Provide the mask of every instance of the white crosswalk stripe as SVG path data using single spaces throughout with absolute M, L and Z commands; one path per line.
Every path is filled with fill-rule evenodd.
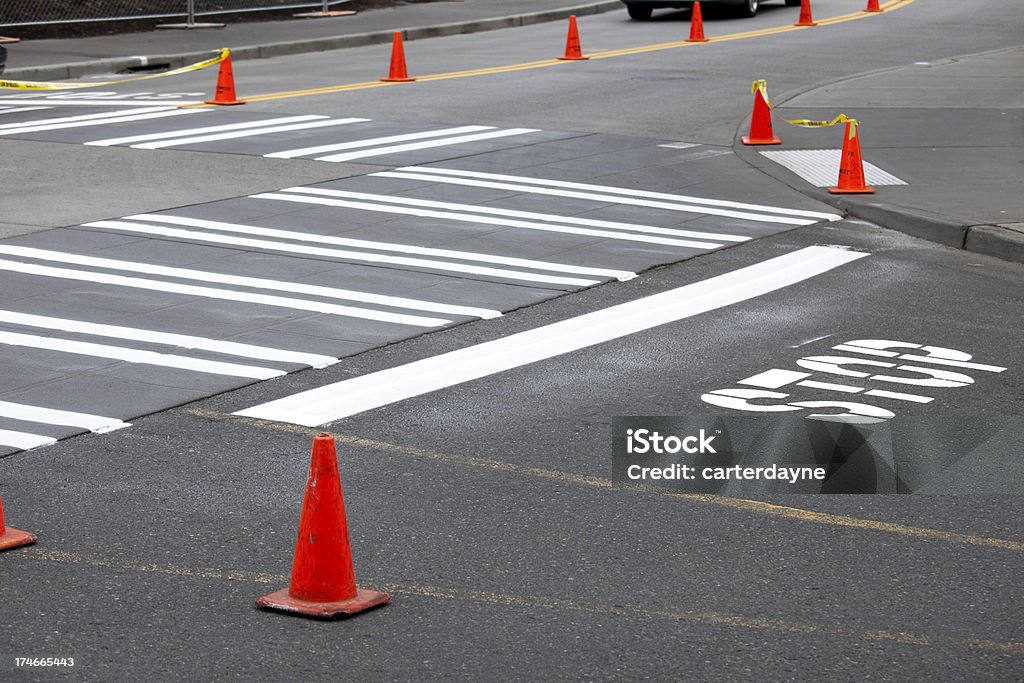
M 332 119 L 280 125 L 238 131 L 217 133 L 134 144 L 130 147 L 141 149 L 156 149 L 232 139 L 246 138 L 283 132 L 338 126 L 367 121 L 369 119 L 354 118 Z
M 617 221 L 591 219 L 485 206 L 428 200 L 390 195 L 373 194 L 316 188 L 292 187 L 280 191 L 383 203 L 457 211 L 478 214 L 528 219 L 527 220 L 643 233 L 706 240 L 710 243 L 697 245 L 697 248 L 716 248 L 722 246 L 719 242 L 742 242 L 751 239 L 745 236 L 660 227 Z
M 86 227 L 109 228 L 221 244 L 327 257 L 344 260 L 404 266 L 539 283 L 582 287 L 598 284 L 598 280 L 559 276 L 501 268 L 479 266 L 436 260 L 394 256 L 321 247 L 316 247 L 196 231 L 150 225 L 146 226 L 120 221 L 101 221 L 87 224 Z M 482 318 L 496 317 L 496 312 L 477 310 L 471 314 Z M 431 310 L 438 305 L 425 302 L 415 302 L 424 310 Z M 461 315 L 467 314 L 468 309 L 462 309 Z
M 284 375 L 286 371 L 269 368 L 206 360 L 177 355 L 134 349 L 125 347 L 9 332 L 0 331 L 0 344 L 33 348 L 121 361 L 125 362 L 160 366 L 213 374 L 262 380 Z
M 133 112 L 127 115 L 86 118 L 58 123 L 40 123 L 29 125 L 10 124 L 9 127 L 0 128 L 0 135 L 9 135 L 42 132 L 75 128 L 133 122 L 154 119 L 197 114 L 206 111 L 201 109 L 169 109 L 163 108 L 156 111 L 149 111 L 142 113 Z
M 469 261 L 517 267 L 534 270 L 548 271 L 602 278 L 613 278 L 624 282 L 637 276 L 629 271 L 592 267 L 575 266 L 568 264 L 454 250 L 423 247 L 413 245 L 344 238 L 328 235 L 313 234 L 184 217 L 154 214 L 139 214 L 127 217 L 123 220 L 150 224 L 161 223 L 214 230 L 330 245 L 435 257 L 464 261 Z M 293 192 L 301 188 L 291 188 Z
M 738 209 L 803 217 L 829 221 L 839 220 L 841 216 L 833 213 L 802 210 L 726 200 L 722 200 L 686 195 L 681 195 L 602 185 L 523 176 L 519 176 L 423 166 L 414 166 L 395 169 L 399 172 L 410 172 L 510 182 L 523 185 L 534 185 L 597 192 L 604 194 L 633 197 Z
M 252 195 L 253 198 L 347 208 L 403 215 L 445 219 L 457 221 L 586 236 L 697 249 L 712 249 L 722 246 L 721 244 L 669 238 L 643 234 L 622 232 L 552 224 L 468 213 L 448 211 L 439 211 L 408 206 L 403 206 L 381 203 L 358 202 L 332 198 L 280 192 Z
M 375 149 L 348 152 L 315 158 L 319 161 L 336 162 L 345 162 L 365 158 L 447 146 L 505 137 L 522 135 L 530 133 L 538 132 L 538 129 L 522 128 L 514 128 L 463 135 L 436 140 L 421 141 L 375 148 Z
M 123 145 L 172 138 L 181 138 L 204 134 L 259 128 L 273 124 L 278 125 L 324 119 L 328 117 L 313 115 L 279 117 L 254 121 L 218 125 L 172 131 L 136 135 L 117 138 L 103 139 L 83 143 L 89 146 L 106 146 Z
M 58 278 L 192 296 L 307 311 L 428 328 L 449 325 L 452 320 L 386 312 L 309 300 L 245 292 L 109 274 L 102 272 L 62 268 L 5 260 L 0 260 L 0 270 L 47 277 Z
M 452 305 L 399 297 L 387 296 L 320 286 L 172 267 L 131 261 L 124 261 L 29 248 L 0 245 L 0 254 L 5 254 L 35 259 L 48 260 L 92 267 L 200 281 L 207 283 L 225 284 L 360 302 L 442 314 L 486 318 L 500 317 L 500 312 L 488 309 Z M 104 221 L 86 224 L 86 226 L 106 227 L 110 224 L 116 227 L 127 226 L 132 224 Z M 159 228 L 149 227 L 153 231 Z
M 48 408 L 4 401 L 0 401 L 0 417 L 22 421 L 80 428 L 97 433 L 105 433 L 130 426 L 130 424 L 114 418 Z
M 223 355 L 230 355 L 258 360 L 297 364 L 318 368 L 322 368 L 336 363 L 338 359 L 330 356 L 292 351 L 188 335 L 171 333 L 120 326 L 0 310 L 0 323 L 118 339 L 125 341 L 132 341 L 208 351 Z
M 5 446 L 25 450 L 53 444 L 57 442 L 56 438 L 33 434 L 19 431 L 0 429 L 0 446 Z
M 641 198 L 645 194 L 639 191 L 635 193 L 619 188 L 612 188 L 611 192 L 604 186 L 573 184 L 584 186 L 586 190 L 563 189 L 564 184 L 560 181 L 548 181 L 548 186 L 540 186 L 535 178 L 529 183 L 518 180 L 509 182 L 479 178 L 490 174 L 475 174 L 465 177 L 458 177 L 453 174 L 437 173 L 435 169 L 423 169 L 415 167 L 371 174 L 376 177 L 401 179 L 495 189 L 512 190 L 523 193 L 555 196 L 686 212 L 797 226 L 809 225 L 824 220 L 837 220 L 839 216 L 832 214 L 820 214 L 816 217 L 793 215 L 778 215 L 779 209 L 767 211 L 758 206 L 760 213 L 715 207 L 705 200 L 699 205 L 690 198 L 678 202 Z
M 494 129 L 488 126 L 470 125 L 458 127 L 378 137 L 288 150 L 263 155 L 269 158 L 295 158 L 345 150 L 388 145 L 392 143 L 397 143 L 428 138 L 433 138 L 470 133 Z

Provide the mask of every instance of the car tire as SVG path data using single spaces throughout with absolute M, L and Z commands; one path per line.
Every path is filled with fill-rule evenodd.
M 642 5 L 630 4 L 626 4 L 627 12 L 631 19 L 641 21 L 650 19 L 654 10 L 650 7 Z
M 742 17 L 746 17 L 751 18 L 756 16 L 759 5 L 759 0 L 745 0 L 745 2 L 737 7 L 737 14 Z

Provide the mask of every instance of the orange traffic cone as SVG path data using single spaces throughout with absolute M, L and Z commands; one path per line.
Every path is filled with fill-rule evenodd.
M 205 101 L 206 104 L 215 105 L 240 105 L 245 103 L 245 101 L 236 99 L 236 95 L 230 51 L 226 51 L 225 59 L 221 61 L 218 76 L 217 84 L 214 99 Z
M 5 527 L 2 504 L 0 500 L 0 551 L 11 549 L 35 543 L 36 538 L 33 534 L 8 527 Z
M 385 82 L 409 82 L 417 80 L 408 76 L 407 72 L 401 33 L 396 31 L 393 35 L 393 42 L 391 59 L 389 73 L 388 77 L 379 79 Z
M 265 608 L 308 616 L 327 619 L 340 615 L 352 615 L 387 602 L 391 597 L 386 593 L 361 589 L 356 587 L 342 492 L 333 437 L 323 434 L 314 439 L 311 462 L 301 514 L 289 587 L 257 599 L 257 605 Z
M 684 42 L 709 42 L 709 39 L 705 38 L 703 28 L 702 15 L 699 1 L 693 3 L 691 18 L 691 22 L 690 37 Z
M 741 138 L 744 145 L 770 145 L 781 144 L 781 140 L 773 135 L 770 108 L 765 98 L 761 87 L 755 87 L 755 95 L 749 135 Z
M 879 6 L 879 0 L 868 0 L 867 7 L 862 11 L 867 12 L 883 12 Z
M 828 187 L 829 192 L 835 194 L 870 194 L 876 192 L 873 188 L 866 186 L 857 123 L 850 120 L 846 125 L 837 187 Z
M 564 56 L 557 57 L 558 60 L 577 61 L 586 60 L 590 58 L 582 55 L 581 48 L 577 25 L 576 15 L 569 16 L 569 25 L 565 52 Z
M 817 23 L 813 21 L 812 15 L 811 4 L 810 0 L 802 0 L 800 14 L 798 22 L 795 26 L 817 26 Z

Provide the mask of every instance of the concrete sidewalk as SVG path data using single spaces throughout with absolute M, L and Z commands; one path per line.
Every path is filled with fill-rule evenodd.
M 811 196 L 871 222 L 954 247 L 1024 263 L 1024 69 L 1024 47 L 1009 49 L 905 66 L 848 78 L 777 99 L 775 132 L 784 142 L 779 148 L 735 146 L 738 154 L 759 168 Z M 840 128 L 806 129 L 785 125 L 778 118 L 830 119 L 840 112 L 858 119 L 863 158 L 909 184 L 876 187 L 876 194 L 833 195 L 808 183 L 761 153 L 779 149 L 839 148 L 842 138 Z

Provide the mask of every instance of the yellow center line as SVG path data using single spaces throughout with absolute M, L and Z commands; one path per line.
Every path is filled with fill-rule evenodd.
M 752 500 L 697 493 L 674 493 L 666 491 L 619 489 L 624 492 L 669 497 L 763 515 L 809 523 L 891 534 L 923 540 L 984 547 L 1016 552 L 1024 552 L 1024 542 L 910 526 L 896 523 L 857 518 Z M 461 466 L 508 473 L 589 488 L 612 489 L 612 481 L 603 478 L 470 456 L 440 452 L 339 433 L 331 433 L 336 442 L 341 444 Z M 181 412 L 201 418 L 218 421 L 233 421 L 259 429 L 289 433 L 310 437 L 325 433 L 324 430 L 239 416 L 196 408 L 189 408 Z
M 420 76 L 415 79 L 419 82 L 428 82 L 504 73 L 565 65 L 573 63 L 552 58 L 516 64 Z M 245 101 L 254 102 L 301 97 L 383 87 L 415 87 L 408 83 L 392 83 L 376 81 L 358 83 L 247 96 Z M 642 54 L 651 52 L 695 46 L 701 44 L 682 41 L 671 42 L 596 52 L 587 56 L 592 60 L 596 60 Z M 736 33 L 709 38 L 709 43 L 721 42 L 780 34 L 800 30 L 808 30 L 808 27 L 799 27 L 789 24 L 783 26 Z M 819 25 L 826 26 L 874 17 L 880 14 L 858 11 L 816 21 Z M 889 0 L 879 6 L 885 13 L 904 7 L 916 0 Z M 191 106 L 209 106 L 205 105 L 186 105 Z
M 827 624 L 793 622 L 763 617 L 666 607 L 662 608 L 620 603 L 605 603 L 536 595 L 502 593 L 472 589 L 386 583 L 373 587 L 394 594 L 435 599 L 473 602 L 491 605 L 533 609 L 546 609 L 637 618 L 660 619 L 708 626 L 859 640 L 925 647 L 945 647 L 992 652 L 1011 655 L 1024 654 L 1024 642 L 964 638 L 880 629 L 858 629 Z M 238 570 L 188 567 L 179 565 L 148 563 L 87 555 L 81 553 L 34 546 L 10 555 L 11 560 L 43 561 L 194 579 L 248 582 L 263 585 L 287 585 L 289 577 L 285 575 Z

